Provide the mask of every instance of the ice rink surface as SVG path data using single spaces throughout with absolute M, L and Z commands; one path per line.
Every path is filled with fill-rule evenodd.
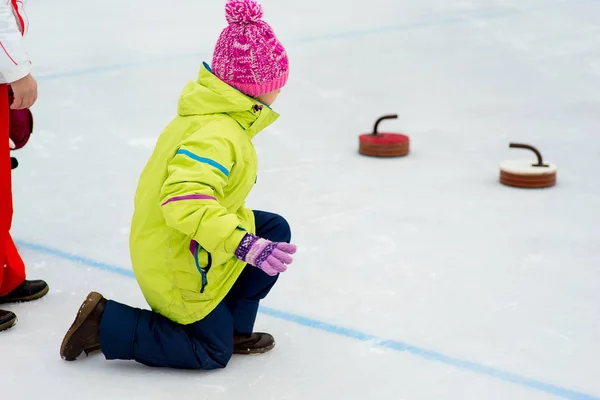
M 193 80 L 202 61 L 210 62 L 216 37 L 225 25 L 222 1 L 29 1 L 32 29 L 28 41 L 41 93 L 34 110 L 35 132 L 26 148 L 14 153 L 21 163 L 14 173 L 15 218 L 12 227 L 32 279 L 43 278 L 52 286 L 50 294 L 38 302 L 3 307 L 19 314 L 18 326 L 0 335 L 1 399 L 252 399 L 521 400 L 600 400 L 600 0 L 372 1 L 360 3 L 338 0 L 264 1 L 265 17 L 290 53 L 291 79 L 274 107 L 282 118 L 255 139 L 260 162 L 258 179 L 248 206 L 283 214 L 290 223 L 300 253 L 263 304 L 256 328 L 270 331 L 278 340 L 275 350 L 261 357 L 235 356 L 225 370 L 208 372 L 155 369 L 131 362 L 106 362 L 100 353 L 68 364 L 59 357 L 59 345 L 82 300 L 91 289 L 132 306 L 147 307 L 131 272 L 128 248 L 129 225 L 137 180 L 160 132 L 175 115 L 177 98 L 186 81 Z M 538 146 L 546 160 L 558 166 L 558 186 L 547 190 L 518 190 L 498 184 L 499 164 L 506 159 L 530 159 L 533 153 L 507 148 L 511 141 Z M 399 120 L 382 122 L 381 129 L 410 135 L 411 155 L 389 161 L 358 156 L 358 134 L 369 132 L 378 116 L 398 112 Z

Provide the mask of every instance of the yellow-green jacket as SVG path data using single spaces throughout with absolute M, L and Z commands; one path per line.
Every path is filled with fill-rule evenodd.
M 189 324 L 202 319 L 215 308 L 231 288 L 246 264 L 234 258 L 234 252 L 246 232 L 256 233 L 253 212 L 245 207 L 245 200 L 256 180 L 257 158 L 251 139 L 260 131 L 275 121 L 279 115 L 266 106 L 231 87 L 214 76 L 207 64 L 202 65 L 197 82 L 188 82 L 181 95 L 178 106 L 178 115 L 160 135 L 154 151 L 141 175 L 135 197 L 135 207 L 130 238 L 130 252 L 135 276 L 148 303 L 154 311 L 178 323 Z

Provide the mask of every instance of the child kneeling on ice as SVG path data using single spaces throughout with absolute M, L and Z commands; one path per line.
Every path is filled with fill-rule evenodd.
M 225 367 L 233 353 L 250 354 L 268 352 L 275 344 L 273 337 L 266 333 L 252 333 L 260 299 L 265 298 L 297 248 L 289 243 L 291 236 L 289 225 L 280 215 L 251 210 L 244 207 L 245 199 L 256 181 L 257 157 L 251 139 L 279 117 L 270 107 L 288 78 L 288 57 L 268 24 L 261 20 L 262 8 L 253 0 L 230 0 L 225 6 L 228 25 L 222 32 L 216 45 L 212 65 L 214 72 L 204 63 L 197 81 L 188 83 L 181 94 L 177 116 L 162 133 L 140 179 L 136 194 L 130 241 L 130 247 L 133 269 L 144 296 L 153 311 L 141 310 L 103 298 L 99 293 L 91 292 L 83 303 L 61 346 L 60 355 L 67 360 L 74 360 L 83 352 L 101 350 L 107 359 L 135 360 L 146 365 L 177 368 L 212 369 Z

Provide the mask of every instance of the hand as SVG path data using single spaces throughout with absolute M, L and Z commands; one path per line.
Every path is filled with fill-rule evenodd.
M 296 246 L 292 244 L 280 242 L 273 242 L 248 233 L 242 240 L 235 253 L 235 257 L 251 265 L 259 268 L 269 275 L 274 276 L 281 272 L 285 272 L 287 268 L 286 264 L 290 264 L 293 260 L 290 254 L 296 253 Z
M 16 110 L 29 108 L 35 103 L 37 99 L 38 93 L 37 83 L 30 73 L 28 75 L 21 79 L 11 83 L 11 87 L 14 94 L 14 98 L 13 102 L 10 107 L 11 109 Z

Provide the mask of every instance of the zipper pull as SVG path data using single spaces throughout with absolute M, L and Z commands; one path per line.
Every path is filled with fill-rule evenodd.
M 201 271 L 202 283 L 201 289 L 200 293 L 204 293 L 204 290 L 207 285 L 208 282 L 207 281 L 206 273 L 203 271 Z

